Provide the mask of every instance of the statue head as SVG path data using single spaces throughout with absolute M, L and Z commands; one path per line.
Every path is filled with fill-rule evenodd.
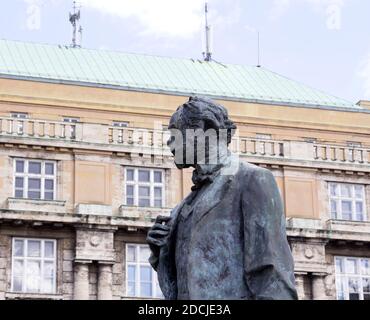
M 227 109 L 221 105 L 207 98 L 192 96 L 189 101 L 179 107 L 170 119 L 169 128 L 171 136 L 167 143 L 175 157 L 175 163 L 178 168 L 186 168 L 200 164 L 216 164 L 220 161 L 220 157 L 226 154 L 233 135 L 236 128 L 235 124 L 229 119 Z

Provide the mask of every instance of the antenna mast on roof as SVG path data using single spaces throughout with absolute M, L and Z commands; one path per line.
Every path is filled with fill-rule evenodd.
M 258 60 L 257 67 L 261 67 L 261 62 L 260 47 L 260 33 L 258 30 L 257 35 L 258 48 L 257 51 L 258 49 L 257 55 L 258 53 Z
M 81 16 L 80 9 L 77 10 L 76 1 L 73 1 L 73 13 L 69 13 L 69 20 L 72 25 L 73 29 L 72 43 L 71 46 L 73 48 L 80 48 L 81 46 L 82 32 L 82 28 L 80 24 L 80 20 Z M 77 39 L 77 32 L 80 32 L 79 41 Z M 79 29 L 78 27 L 79 25 Z
M 212 60 L 211 43 L 211 28 L 208 24 L 208 4 L 206 1 L 205 6 L 205 34 L 206 40 L 205 38 L 206 43 L 205 46 L 206 44 L 205 52 L 203 52 L 204 60 L 206 61 L 210 61 Z

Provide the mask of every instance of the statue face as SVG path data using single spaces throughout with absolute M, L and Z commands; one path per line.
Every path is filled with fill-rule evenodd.
M 167 142 L 171 152 L 174 155 L 175 165 L 180 169 L 188 168 L 196 165 L 199 161 L 205 159 L 199 159 L 197 152 L 198 148 L 204 148 L 203 144 L 199 143 L 195 137 L 194 132 L 205 133 L 205 123 L 203 120 L 199 120 L 196 125 L 186 125 L 176 120 L 176 114 L 174 114 L 170 121 L 169 128 L 171 135 L 170 139 Z
M 231 131 L 237 128 L 228 118 L 227 110 L 223 106 L 215 104 L 210 100 L 194 97 L 190 97 L 188 102 L 180 106 L 172 116 L 169 125 L 171 136 L 167 143 L 174 157 L 176 166 L 180 169 L 191 167 L 204 164 L 209 165 L 215 165 L 220 163 L 220 159 L 228 154 L 228 146 L 232 135 Z

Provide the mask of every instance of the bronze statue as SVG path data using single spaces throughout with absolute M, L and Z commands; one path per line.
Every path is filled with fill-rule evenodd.
M 169 129 L 172 133 L 168 144 L 175 157 L 175 164 L 179 169 L 194 167 L 192 192 L 177 206 L 173 209 L 170 217 L 159 216 L 153 227 L 149 230 L 147 240 L 152 252 L 149 261 L 158 274 L 159 284 L 166 299 L 180 300 L 237 299 L 255 300 L 266 299 L 297 299 L 294 276 L 293 261 L 286 234 L 283 207 L 279 191 L 271 171 L 241 161 L 227 149 L 236 127 L 229 118 L 227 110 L 222 106 L 208 99 L 199 97 L 191 97 L 188 102 L 178 108 L 170 120 Z M 204 133 L 206 138 L 202 139 L 197 134 Z

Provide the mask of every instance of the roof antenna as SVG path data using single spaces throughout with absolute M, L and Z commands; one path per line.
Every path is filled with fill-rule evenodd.
M 210 62 L 208 61 L 212 61 L 211 44 L 211 26 L 208 25 L 208 4 L 209 3 L 205 2 L 205 29 L 206 45 L 205 52 L 203 52 L 204 60 Z
M 257 51 L 258 49 L 257 55 L 258 53 L 258 60 L 257 67 L 259 68 L 261 67 L 261 63 L 260 48 L 260 33 L 261 32 L 257 31 L 257 37 L 258 47 Z
M 82 45 L 82 42 L 83 30 L 82 26 L 80 25 L 78 32 L 79 32 L 79 47 L 83 46 Z
M 76 1 L 73 1 L 73 13 L 69 13 L 69 20 L 73 27 L 73 32 L 71 48 L 79 48 L 81 47 L 82 35 L 82 28 L 80 24 L 80 20 L 81 16 L 80 11 L 81 5 L 78 10 L 77 12 L 77 10 Z M 77 40 L 77 32 L 79 32 L 79 36 L 80 40 Z

